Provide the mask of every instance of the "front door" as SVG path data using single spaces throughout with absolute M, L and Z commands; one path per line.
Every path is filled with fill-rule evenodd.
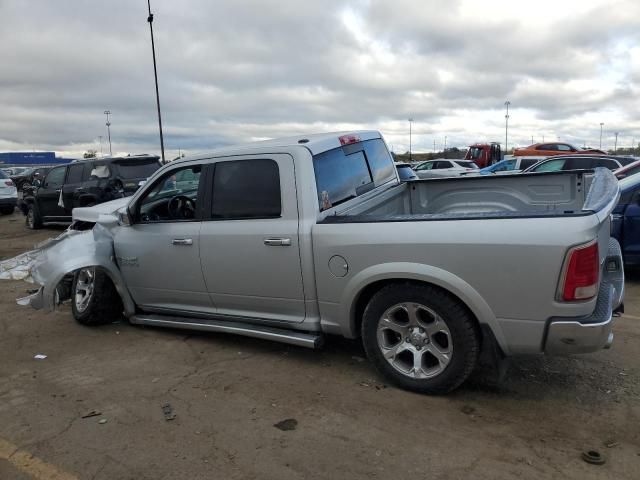
M 209 292 L 220 316 L 246 317 L 268 321 L 302 322 L 305 316 L 305 307 L 298 232 L 298 210 L 293 158 L 285 153 L 265 156 L 251 156 L 222 159 L 215 163 L 210 190 L 211 204 L 202 224 L 200 239 L 202 269 Z
M 179 314 L 198 313 L 213 313 L 214 309 L 205 285 L 200 262 L 200 244 L 202 188 L 201 183 L 203 167 L 199 164 L 173 168 L 147 187 L 142 195 L 131 208 L 133 225 L 119 228 L 115 234 L 114 243 L 117 262 L 136 303 L 142 310 Z M 176 177 L 190 177 L 191 182 L 176 183 Z
M 36 200 L 40 215 L 50 220 L 58 220 L 62 221 L 66 219 L 70 216 L 70 211 L 66 211 L 64 207 L 60 206 L 61 202 L 60 194 L 64 183 L 67 167 L 62 166 L 51 169 L 42 182 L 41 186 L 37 189 Z

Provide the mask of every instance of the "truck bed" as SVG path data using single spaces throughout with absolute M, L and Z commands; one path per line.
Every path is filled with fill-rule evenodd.
M 366 223 L 380 221 L 393 222 L 431 220 L 536 217 L 578 216 L 590 214 L 603 208 L 602 199 L 611 198 L 607 193 L 617 187 L 615 178 L 605 168 L 594 171 L 577 171 L 558 173 L 545 173 L 415 180 L 390 189 L 355 206 L 325 217 L 321 223 Z

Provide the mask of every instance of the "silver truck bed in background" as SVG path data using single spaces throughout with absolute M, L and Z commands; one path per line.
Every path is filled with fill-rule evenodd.
M 557 173 L 547 173 L 417 180 L 408 182 L 385 192 L 354 207 L 324 219 L 322 223 L 343 223 L 356 222 L 441 220 L 456 219 L 546 217 L 587 215 L 605 207 L 594 201 L 590 201 L 590 196 L 594 199 L 610 198 L 606 191 L 617 188 L 615 176 L 603 168 L 594 171 L 577 171 Z

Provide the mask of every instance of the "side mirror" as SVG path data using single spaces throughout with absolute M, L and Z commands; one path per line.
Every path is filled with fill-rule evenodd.
M 131 226 L 133 222 L 132 221 L 132 217 L 130 214 L 128 207 L 123 207 L 117 211 L 118 224 L 121 226 Z
M 36 187 L 40 187 L 42 185 L 42 181 L 39 179 L 35 179 L 32 183 L 32 185 Z

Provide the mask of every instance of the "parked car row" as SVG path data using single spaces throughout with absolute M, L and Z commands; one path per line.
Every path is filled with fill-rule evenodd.
M 7 215 L 13 213 L 14 210 L 17 203 L 17 190 L 12 180 L 4 171 L 0 170 L 0 214 Z
M 70 223 L 73 208 L 91 206 L 125 196 L 131 196 L 147 178 L 160 168 L 159 157 L 146 155 L 123 157 L 112 157 L 80 161 L 51 168 L 43 178 L 36 178 L 29 189 L 23 190 L 24 194 L 20 207 L 26 217 L 26 223 L 29 228 L 36 229 L 47 223 Z

